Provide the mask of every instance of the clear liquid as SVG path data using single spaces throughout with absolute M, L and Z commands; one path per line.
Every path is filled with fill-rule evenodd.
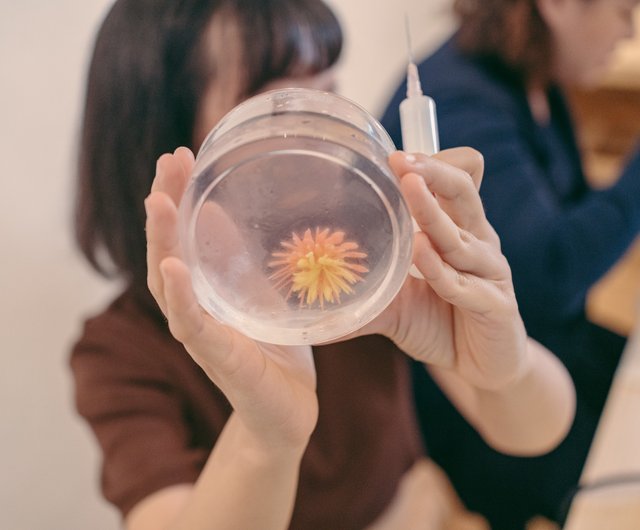
M 371 153 L 367 135 L 347 123 L 330 118 L 329 133 L 318 137 L 307 130 L 315 122 L 301 112 L 280 117 L 278 127 L 291 132 L 239 143 L 210 163 L 195 180 L 194 205 L 197 212 L 190 226 L 194 260 L 194 284 L 200 303 L 215 316 L 251 337 L 267 342 L 286 344 L 316 343 L 337 338 L 364 325 L 388 303 L 401 284 L 398 277 L 410 260 L 410 243 L 402 245 L 404 231 L 411 231 L 408 213 L 386 165 L 379 163 L 386 153 Z M 300 268 L 275 264 L 293 256 L 303 257 L 295 243 L 308 231 L 314 241 L 339 232 L 344 236 L 333 236 L 342 252 L 330 251 L 328 255 L 344 265 L 333 269 L 319 268 L 322 278 L 316 281 L 300 274 Z M 344 274 L 339 282 L 327 280 L 327 270 Z M 265 130 L 265 124 L 252 123 L 247 126 Z M 312 296 L 318 286 L 320 295 Z

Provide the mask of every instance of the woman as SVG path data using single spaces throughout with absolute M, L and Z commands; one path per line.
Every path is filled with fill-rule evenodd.
M 454 150 L 433 159 L 396 153 L 389 159 L 422 231 L 415 239 L 415 263 L 429 280 L 409 279 L 388 309 L 349 340 L 320 347 L 285 347 L 257 343 L 212 319 L 197 305 L 176 236 L 177 207 L 193 164 L 193 155 L 208 130 L 236 104 L 254 93 L 280 86 L 304 86 L 327 89 L 333 85 L 331 70 L 341 48 L 341 32 L 333 14 L 318 0 L 118 0 L 99 32 L 89 77 L 79 171 L 78 240 L 93 265 L 122 279 L 125 290 L 103 313 L 89 320 L 72 354 L 78 409 L 91 425 L 103 449 L 103 494 L 121 510 L 129 529 L 261 528 L 340 529 L 444 528 L 461 509 L 454 501 L 439 502 L 443 481 L 426 472 L 411 402 L 407 356 L 426 362 L 482 435 L 499 449 L 518 454 L 537 454 L 554 446 L 568 429 L 573 413 L 573 391 L 566 372 L 550 353 L 526 337 L 514 298 L 508 266 L 499 251 L 498 240 L 484 216 L 477 191 L 482 174 L 482 158 L 469 149 Z M 439 500 L 425 511 L 425 500 Z
M 587 321 L 584 302 L 589 289 L 621 257 L 640 230 L 640 156 L 633 157 L 615 185 L 606 190 L 592 191 L 586 182 L 574 136 L 574 126 L 562 93 L 570 86 L 590 87 L 600 78 L 617 43 L 633 34 L 632 11 L 639 0 L 459 0 L 454 4 L 461 21 L 457 33 L 418 67 L 427 91 L 437 102 L 442 146 L 471 145 L 485 155 L 486 175 L 480 192 L 489 220 L 500 236 L 503 251 L 510 264 L 519 307 L 529 334 L 557 354 L 572 374 L 578 395 L 577 419 L 568 438 L 556 452 L 542 459 L 514 460 L 495 453 L 482 442 L 456 412 L 420 367 L 415 369 L 417 399 L 429 452 L 448 472 L 468 505 L 488 515 L 496 528 L 521 528 L 525 519 L 538 512 L 560 520 L 581 472 L 625 340 Z M 381 121 L 400 146 L 400 129 L 397 108 L 405 89 L 399 88 Z

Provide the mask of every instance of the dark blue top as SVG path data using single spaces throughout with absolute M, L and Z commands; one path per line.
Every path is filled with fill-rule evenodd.
M 594 191 L 586 183 L 569 113 L 561 92 L 555 87 L 548 91 L 552 119 L 547 126 L 538 125 L 532 116 L 522 84 L 495 59 L 464 56 L 451 38 L 434 54 L 419 65 L 419 73 L 426 93 L 437 102 L 441 147 L 470 146 L 484 154 L 486 169 L 480 192 L 488 218 L 500 236 L 503 250 L 511 266 L 518 303 L 529 334 L 552 349 L 566 363 L 579 386 L 588 385 L 591 394 L 599 392 L 598 403 L 602 400 L 623 343 L 588 321 L 585 316 L 585 300 L 588 289 L 621 257 L 640 230 L 640 157 L 637 153 L 614 186 L 606 190 Z M 397 145 L 401 145 L 398 105 L 406 97 L 404 83 L 393 97 L 381 121 Z

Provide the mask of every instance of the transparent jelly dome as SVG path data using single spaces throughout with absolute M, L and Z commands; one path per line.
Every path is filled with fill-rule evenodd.
M 411 264 L 412 230 L 411 217 L 386 158 L 395 147 L 385 131 L 364 109 L 335 94 L 300 88 L 277 90 L 257 95 L 232 110 L 210 133 L 197 156 L 193 175 L 180 206 L 181 241 L 199 302 L 214 317 L 256 340 L 277 344 L 314 344 L 334 340 L 362 327 L 386 307 L 401 288 Z

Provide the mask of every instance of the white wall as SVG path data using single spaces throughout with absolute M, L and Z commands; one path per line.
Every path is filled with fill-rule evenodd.
M 339 79 L 339 91 L 359 103 L 376 116 L 381 114 L 387 101 L 392 94 L 400 77 L 406 74 L 408 50 L 405 28 L 405 14 L 408 21 L 414 56 L 420 58 L 451 34 L 453 23 L 451 8 L 452 0 L 326 0 L 334 9 L 343 23 L 346 47 L 340 64 Z M 428 91 L 428 80 L 422 80 L 424 88 Z
M 112 530 L 119 527 L 117 514 L 100 498 L 98 486 L 98 451 L 87 428 L 75 415 L 67 356 L 71 343 L 78 334 L 82 317 L 102 306 L 114 289 L 92 274 L 73 247 L 71 236 L 71 208 L 73 193 L 73 163 L 85 71 L 95 30 L 110 0 L 3 0 L 0 6 L 0 171 L 2 186 L 0 193 L 0 234 L 3 247 L 0 269 L 0 339 L 3 346 L 0 369 L 0 528 L 14 530 Z M 389 0 L 331 0 L 345 26 L 347 47 L 339 78 L 342 92 L 378 114 L 405 62 L 404 11 L 410 15 L 415 50 L 422 54 L 450 31 L 451 21 L 442 11 L 449 0 L 396 0 L 391 8 Z
M 72 191 L 72 158 L 82 91 L 81 86 L 90 40 L 98 19 L 106 4 L 106 0 L 24 0 L 16 3 L 3 0 L 0 9 L 0 156 L 2 187 L 0 194 L 0 225 L 2 248 L 0 271 L 0 336 L 3 347 L 0 374 L 0 528 L 9 530 L 116 529 L 116 514 L 97 496 L 96 479 L 97 451 L 87 431 L 75 416 L 65 355 L 78 329 L 79 315 L 103 299 L 106 287 L 90 273 L 74 252 L 70 235 L 70 210 Z

